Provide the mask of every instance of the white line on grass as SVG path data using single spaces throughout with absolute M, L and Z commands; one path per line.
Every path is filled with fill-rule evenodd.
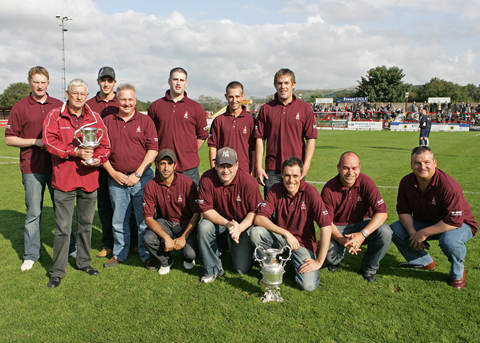
M 14 159 L 18 160 L 20 158 L 16 157 L 12 157 L 0 156 L 0 158 Z
M 16 164 L 19 162 L 0 162 L 0 166 L 2 164 Z

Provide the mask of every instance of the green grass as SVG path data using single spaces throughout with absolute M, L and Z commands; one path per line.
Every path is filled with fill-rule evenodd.
M 60 287 L 54 290 L 47 289 L 48 271 L 52 265 L 54 216 L 50 199 L 46 199 L 42 227 L 42 256 L 31 271 L 21 273 L 20 268 L 23 252 L 23 225 L 25 216 L 24 193 L 18 164 L 1 164 L 0 233 L 0 304 L 0 341 L 50 342 L 131 341 L 158 342 L 169 341 L 190 342 L 478 342 L 479 328 L 478 305 L 480 301 L 480 244 L 475 236 L 467 245 L 466 269 L 467 287 L 459 291 L 447 285 L 449 264 L 437 244 L 433 243 L 430 251 L 437 264 L 435 272 L 400 270 L 395 266 L 404 260 L 392 243 L 382 263 L 375 283 L 366 283 L 358 273 L 361 256 L 346 256 L 339 271 L 332 273 L 325 269 L 320 270 L 321 283 L 316 291 L 309 293 L 296 289 L 291 262 L 288 266 L 281 289 L 285 302 L 263 304 L 260 299 L 264 290 L 257 284 L 260 274 L 258 263 L 247 277 L 232 273 L 230 255 L 223 257 L 226 275 L 211 284 L 201 284 L 202 268 L 198 266 L 188 272 L 183 269 L 180 255 L 176 253 L 172 271 L 164 277 L 146 270 L 137 255 L 131 254 L 127 262 L 116 268 L 104 269 L 101 265 L 106 261 L 95 257 L 101 247 L 101 229 L 99 219 L 95 217 L 92 239 L 92 266 L 100 270 L 100 276 L 91 277 L 75 269 L 75 260 L 70 259 L 67 274 Z M 373 132 L 319 131 L 314 161 L 308 177 L 320 191 L 324 183 L 334 176 L 340 154 L 348 150 L 358 152 L 362 162 L 362 171 L 373 178 L 386 202 L 389 214 L 388 223 L 398 220 L 395 209 L 397 186 L 402 176 L 409 173 L 409 152 L 418 142 L 418 133 L 400 132 Z M 476 217 L 480 219 L 480 189 L 477 172 L 480 137 L 474 133 L 432 132 L 430 145 L 435 152 L 439 167 L 459 181 Z M 6 147 L 2 138 L 0 145 L 0 163 L 15 161 L 4 157 L 18 157 L 18 149 Z M 201 173 L 207 169 L 207 150 L 205 146 L 201 152 Z

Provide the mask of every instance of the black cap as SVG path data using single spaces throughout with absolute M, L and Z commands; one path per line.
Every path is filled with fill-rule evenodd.
M 160 162 L 162 160 L 166 157 L 170 157 L 174 164 L 175 162 L 176 164 L 176 156 L 174 152 L 170 149 L 162 149 L 158 154 L 155 160 L 156 162 Z
M 98 73 L 98 79 L 99 81 L 102 77 L 107 76 L 111 77 L 114 81 L 115 79 L 115 72 L 113 68 L 107 66 L 100 68 L 100 69 Z

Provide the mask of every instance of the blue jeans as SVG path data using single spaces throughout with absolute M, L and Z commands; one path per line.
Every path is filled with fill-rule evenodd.
M 25 202 L 27 210 L 24 229 L 24 242 L 25 252 L 23 256 L 23 260 L 31 260 L 36 262 L 40 258 L 41 246 L 41 233 L 40 229 L 41 215 L 43 209 L 44 193 L 47 186 L 48 186 L 54 208 L 55 210 L 55 205 L 53 197 L 53 190 L 51 187 L 51 173 L 42 173 L 28 174 L 24 173 L 22 176 L 22 181 L 25 191 Z M 69 253 L 75 251 L 76 237 L 72 230 L 70 237 Z
M 280 170 L 266 170 L 267 175 L 269 179 L 264 179 L 265 184 L 264 189 L 264 198 L 266 198 L 266 196 L 271 187 L 275 184 L 283 181 L 282 177 L 281 172 Z
M 167 267 L 171 262 L 171 251 L 166 252 L 165 247 L 164 240 L 151 229 L 147 228 L 144 235 L 143 240 L 144 245 L 152 257 L 156 259 L 160 264 L 162 266 Z M 163 219 L 156 219 L 164 231 L 172 238 L 182 236 L 188 226 L 189 223 L 176 223 Z M 184 261 L 188 262 L 192 262 L 196 257 L 198 249 L 198 246 L 195 229 L 187 239 L 184 248 L 182 248 L 182 256 Z
M 113 254 L 121 263 L 127 260 L 130 247 L 130 218 L 133 207 L 138 227 L 138 246 L 140 256 L 143 262 L 150 256 L 143 243 L 143 237 L 146 227 L 147 227 L 142 213 L 143 203 L 143 190 L 147 182 L 153 178 L 153 172 L 150 167 L 143 174 L 138 183 L 133 186 L 126 186 L 118 184 L 110 175 L 108 180 L 110 197 L 113 209 L 113 216 L 112 220 L 114 241 Z
M 197 228 L 199 246 L 203 262 L 204 276 L 212 276 L 217 274 L 223 269 L 221 260 L 219 257 L 219 250 L 216 237 L 228 230 L 223 226 L 213 223 L 205 218 L 204 217 Z M 235 243 L 230 237 L 232 248 L 232 252 L 231 252 L 234 271 L 240 274 L 248 274 L 252 268 L 253 262 L 253 248 L 250 241 L 250 227 L 240 235 L 239 243 Z
M 300 268 L 307 258 L 316 259 L 316 254 L 308 249 L 301 247 L 296 250 L 292 251 L 292 257 L 291 257 L 295 270 L 295 280 L 299 288 L 306 291 L 313 291 L 319 286 L 319 272 L 318 270 L 303 274 L 298 273 Z M 261 246 L 265 249 L 272 248 L 282 248 L 288 244 L 285 238 L 281 235 L 269 231 L 263 227 L 257 226 L 251 227 L 251 232 L 250 236 L 253 247 Z
M 447 257 L 451 265 L 449 276 L 453 280 L 458 280 L 463 277 L 464 269 L 464 261 L 466 254 L 466 249 L 465 245 L 473 236 L 471 229 L 466 223 L 460 227 L 443 233 L 438 235 L 431 236 L 426 240 L 439 240 L 439 245 L 443 252 Z M 393 232 L 392 240 L 409 264 L 420 267 L 425 266 L 433 262 L 432 257 L 428 254 L 426 250 L 416 250 L 410 247 L 408 240 L 410 236 L 399 220 L 390 225 Z M 432 224 L 414 220 L 414 226 L 417 231 L 432 225 Z
M 187 176 L 193 180 L 198 190 L 199 185 L 199 181 L 200 177 L 199 176 L 199 172 L 198 167 L 195 167 L 188 170 L 181 172 L 176 171 Z
M 362 271 L 366 273 L 375 274 L 379 268 L 381 259 L 383 258 L 389 246 L 392 236 L 392 231 L 387 224 L 383 224 L 365 239 L 364 244 L 367 244 L 367 249 L 362 260 L 361 267 Z M 326 264 L 338 264 L 343 260 L 345 252 L 345 247 L 332 238 L 330 244 L 326 259 Z M 355 232 L 359 232 L 366 227 L 370 220 L 368 219 L 357 223 L 349 224 L 345 226 L 336 226 L 341 234 L 350 234 Z

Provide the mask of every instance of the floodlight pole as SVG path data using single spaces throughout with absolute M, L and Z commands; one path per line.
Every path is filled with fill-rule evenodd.
M 57 15 L 56 18 L 57 19 L 61 20 L 61 24 L 58 26 L 61 26 L 62 30 L 62 59 L 63 65 L 62 74 L 62 98 L 65 103 L 66 99 L 65 96 L 66 86 L 66 78 L 65 57 L 65 48 L 64 33 L 69 30 L 65 28 L 65 21 L 71 20 L 73 19 L 66 16 L 61 16 Z

